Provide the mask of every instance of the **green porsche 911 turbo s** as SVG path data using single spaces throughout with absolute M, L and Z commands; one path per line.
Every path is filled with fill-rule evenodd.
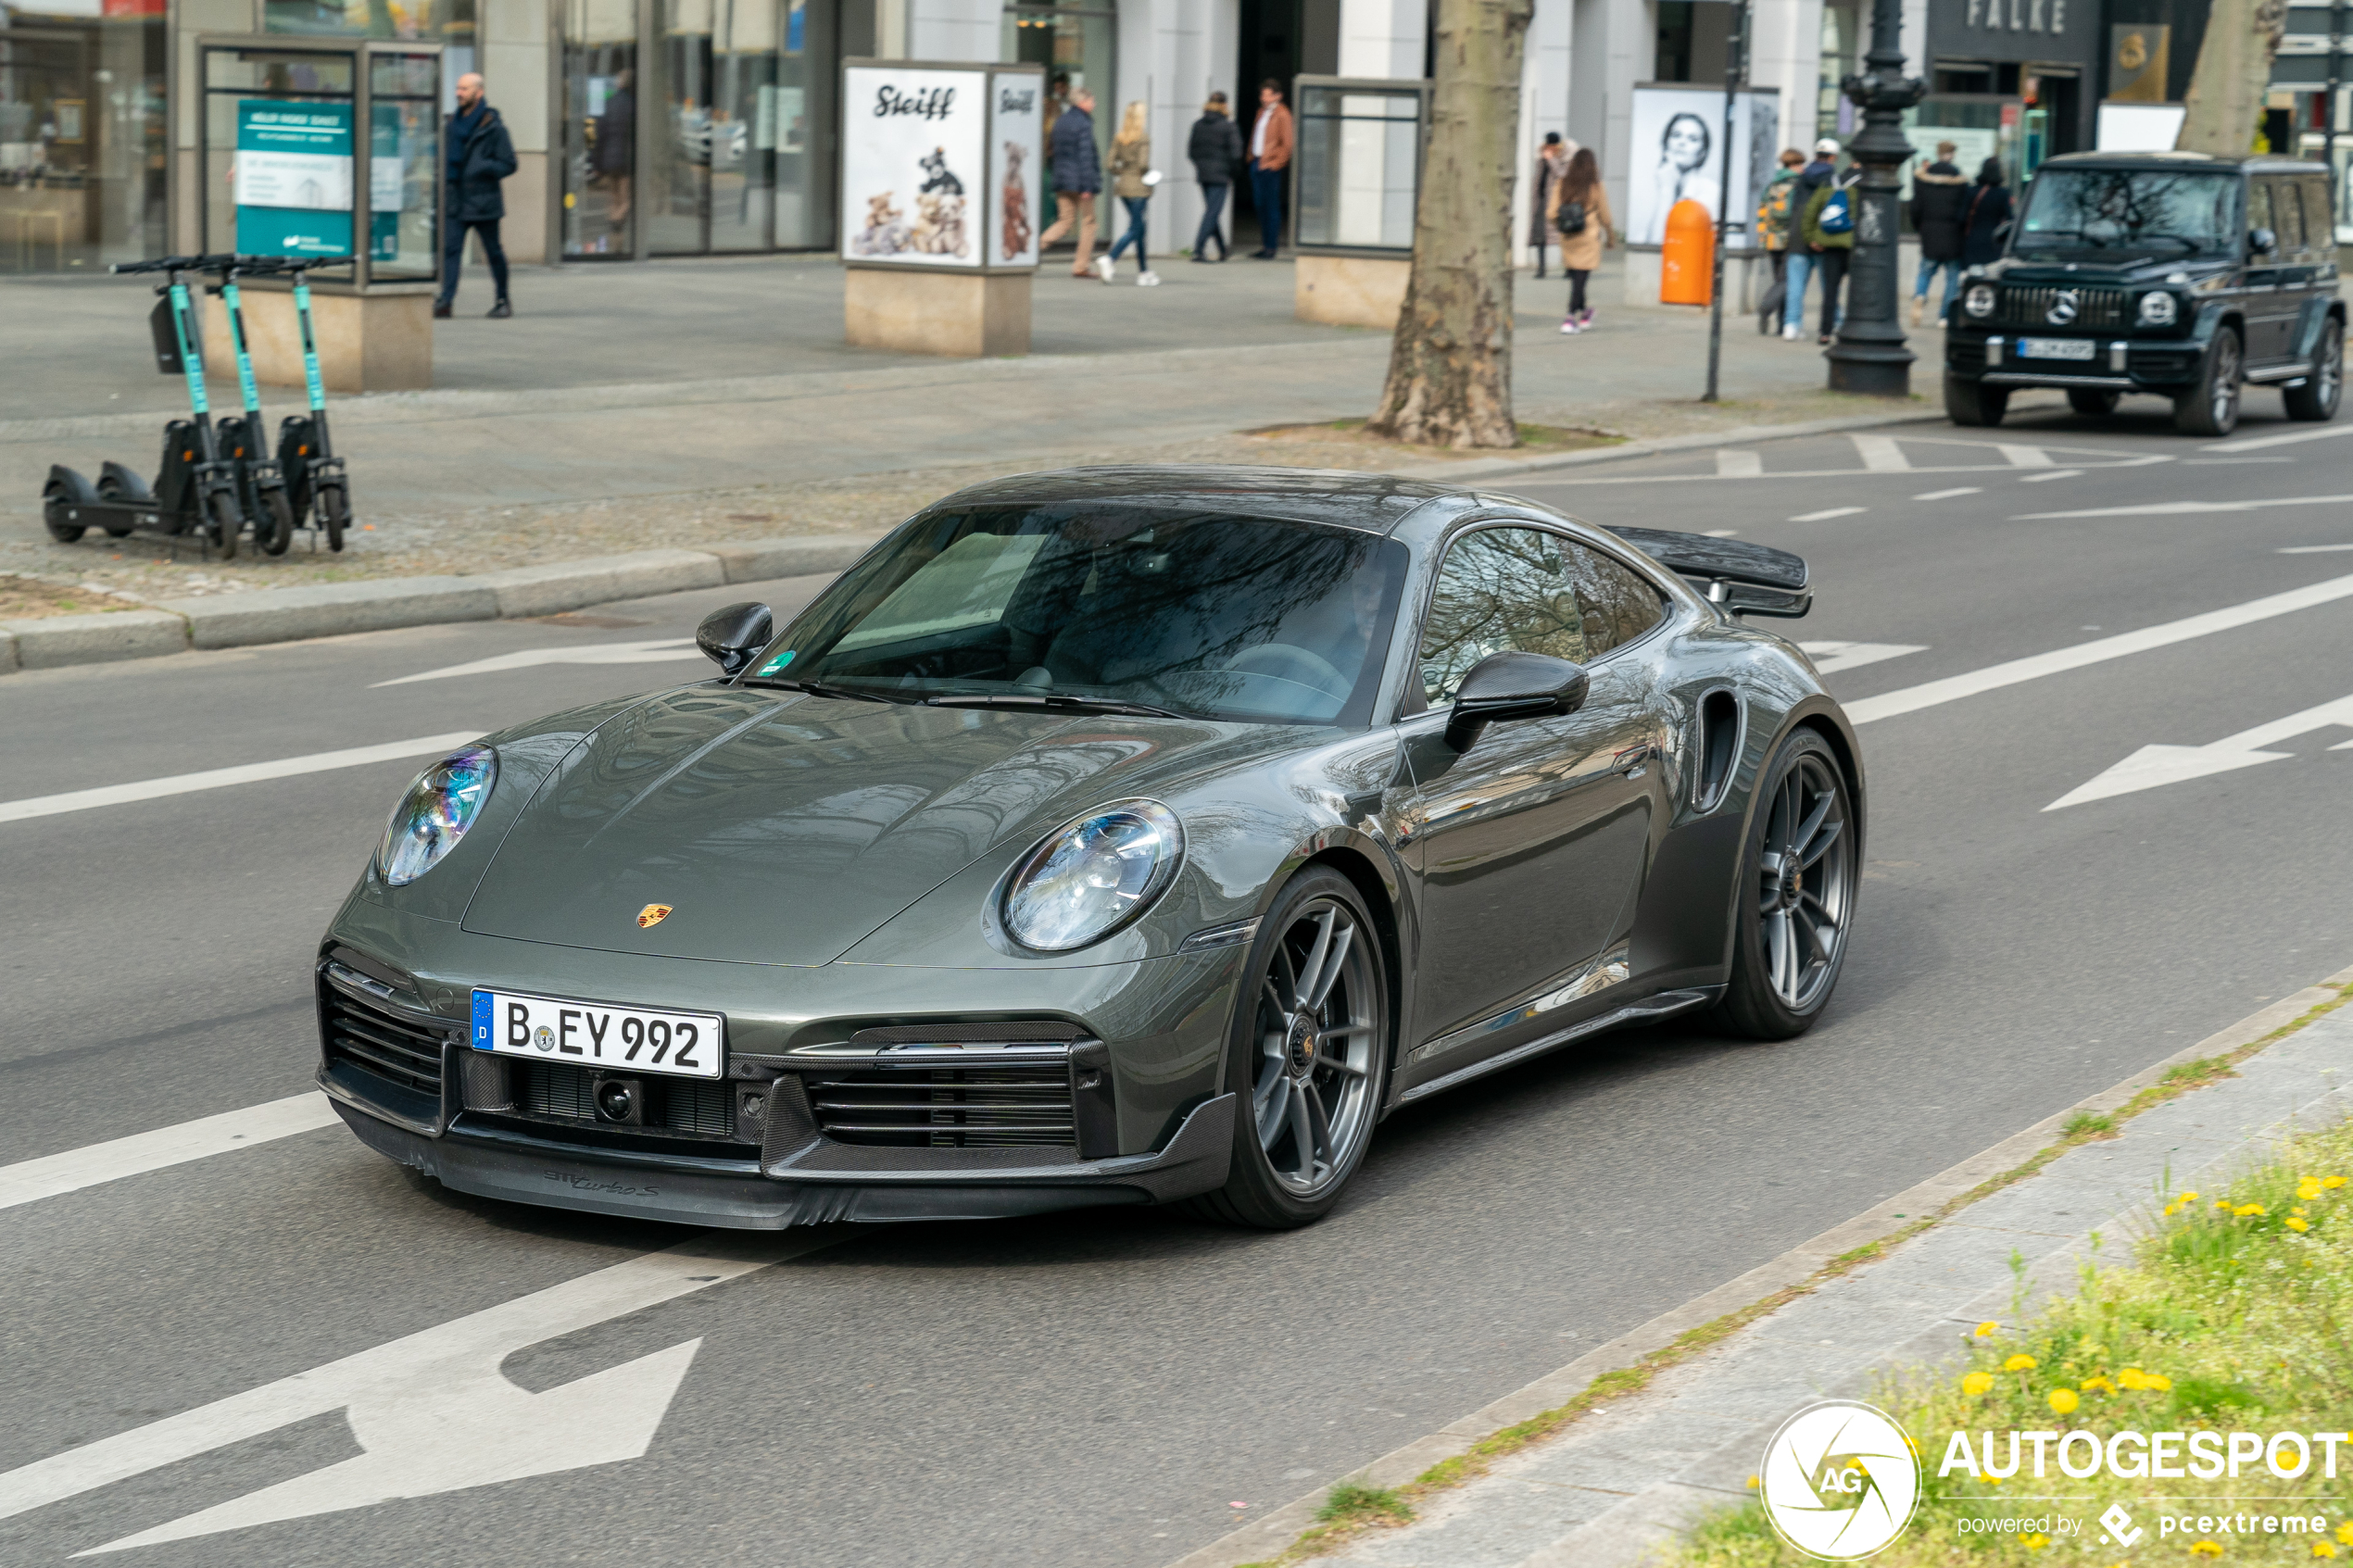
M 1600 531 L 1517 498 L 1365 474 L 1135 467 L 1025 475 L 953 494 L 903 523 L 780 631 L 758 604 L 717 611 L 698 636 L 721 675 L 502 730 L 445 759 L 412 784 L 318 953 L 322 1086 L 364 1143 L 453 1189 L 522 1202 L 721 1227 L 1016 1215 L 1067 1207 L 1179 1201 L 1225 1223 L 1294 1227 L 1330 1210 L 1388 1110 L 1605 1030 L 1707 1010 L 1724 1029 L 1770 1038 L 1805 1031 L 1829 1003 L 1846 950 L 1861 864 L 1864 777 L 1854 733 L 1801 651 L 1742 618 L 1805 613 L 1807 568 L 1786 551 L 1683 533 Z

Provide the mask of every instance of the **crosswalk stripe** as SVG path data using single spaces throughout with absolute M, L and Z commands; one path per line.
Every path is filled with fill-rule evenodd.
M 0 1167 L 0 1209 L 9 1208 L 170 1166 L 245 1148 L 334 1123 L 339 1120 L 325 1096 L 315 1091 Z
M 1908 471 L 1912 465 L 1894 438 L 1880 434 L 1855 433 L 1849 436 L 1867 470 L 1877 472 Z
M 1995 447 L 2011 466 L 2020 468 L 2048 468 L 2053 466 L 2053 460 L 2043 448 L 2032 445 L 1995 443 Z
M 1762 455 L 1755 450 L 1718 449 L 1715 454 L 1717 475 L 1720 477 L 1754 477 L 1763 473 Z

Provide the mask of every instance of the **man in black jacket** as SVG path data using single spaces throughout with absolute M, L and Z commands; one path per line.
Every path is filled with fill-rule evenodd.
M 1952 160 L 1957 150 L 1955 142 L 1939 142 L 1936 160 L 1913 175 L 1912 221 L 1920 243 L 1920 260 L 1916 279 L 1912 325 L 1921 325 L 1931 286 L 1939 270 L 1945 274 L 1939 312 L 1940 323 L 1949 323 L 1949 314 L 1958 284 L 1969 189 L 1969 179 Z
M 1227 96 L 1221 92 L 1211 93 L 1202 114 L 1190 129 L 1188 152 L 1203 195 L 1204 212 L 1189 258 L 1197 262 L 1208 262 L 1207 246 L 1214 240 L 1219 251 L 1217 261 L 1227 260 L 1230 251 L 1219 223 L 1234 173 L 1242 157 L 1241 137 L 1229 113 Z
M 479 233 L 497 295 L 489 318 L 505 319 L 512 315 L 509 295 L 509 270 L 497 230 L 504 212 L 499 182 L 515 171 L 518 164 L 510 135 L 497 112 L 484 102 L 483 77 L 470 72 L 459 77 L 456 90 L 458 110 L 447 120 L 446 131 L 447 220 L 444 226 L 443 277 L 434 316 L 450 318 L 469 230 Z

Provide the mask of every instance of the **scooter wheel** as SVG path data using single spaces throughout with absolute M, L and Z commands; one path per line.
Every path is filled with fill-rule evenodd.
M 320 485 L 316 495 L 318 515 L 323 525 L 331 551 L 339 552 L 344 548 L 345 537 L 349 521 L 347 504 L 344 488 L 340 483 Z
M 238 535 L 245 521 L 233 494 L 222 490 L 210 495 L 208 501 L 209 543 L 218 549 L 223 560 L 233 559 L 237 552 Z
M 283 555 L 291 544 L 295 523 L 291 505 L 283 488 L 277 488 L 263 492 L 261 516 L 257 520 L 255 540 L 256 546 L 266 555 L 275 557 Z
M 121 486 L 110 476 L 103 476 L 97 481 L 96 489 L 100 499 L 105 502 L 119 503 L 125 499 Z M 135 524 L 102 524 L 105 533 L 111 538 L 126 538 L 134 532 Z
M 86 532 L 86 526 L 64 521 L 63 515 L 69 502 L 68 493 L 62 485 L 52 485 L 44 490 L 44 525 L 51 537 L 60 544 L 77 543 Z

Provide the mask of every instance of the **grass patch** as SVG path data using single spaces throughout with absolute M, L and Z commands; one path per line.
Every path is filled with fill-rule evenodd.
M 2113 1116 L 2088 1112 L 2079 1112 L 2069 1120 L 2063 1130 L 2063 1135 L 2071 1139 L 2087 1139 L 2114 1133 L 2116 1125 Z
M 64 585 L 31 577 L 0 573 L 0 621 L 121 610 L 136 608 L 132 604 L 107 593 Z
M 1243 432 L 1246 436 L 1261 441 L 1363 445 L 1393 451 L 1409 450 L 1438 458 L 1480 459 L 1504 455 L 1504 449 L 1413 445 L 1369 434 L 1362 417 L 1318 423 L 1277 425 Z M 1538 455 L 1621 445 L 1629 438 L 1617 433 L 1586 428 L 1522 422 L 1517 424 L 1518 446 L 1508 450 L 1515 455 Z
M 2346 1431 L 2353 1406 L 2353 1121 L 2292 1140 L 2279 1160 L 2218 1191 L 2171 1193 L 2158 1228 L 2134 1248 L 2125 1266 L 2085 1269 L 2079 1288 L 2025 1324 L 1983 1324 L 1964 1367 L 1895 1374 L 1876 1396 L 1919 1443 L 1925 1468 L 1921 1502 L 1910 1528 L 1873 1562 L 1902 1568 L 2207 1561 L 2197 1543 L 2210 1539 L 2226 1562 L 2277 1563 L 2353 1559 L 2353 1464 L 2325 1476 L 2319 1446 L 2303 1478 L 2280 1480 L 2257 1461 L 2216 1479 L 2121 1480 L 2105 1471 L 2074 1479 L 2051 1461 L 2035 1476 L 2031 1442 L 2015 1474 L 2002 1478 L 1982 1468 L 1985 1432 L 2001 1440 L 1995 1466 L 2007 1468 L 2007 1432 L 2075 1430 L 2205 1433 Z M 1753 1499 L 1706 1520 L 1666 1562 L 1676 1568 L 1795 1568 L 1813 1561 L 1781 1545 Z M 2322 1515 L 2327 1530 L 2319 1536 L 2209 1531 L 2159 1536 L 2158 1515 L 2232 1513 Z M 2050 1539 L 2030 1533 L 1961 1533 L 1965 1522 L 2052 1514 L 2085 1521 L 2087 1536 Z M 2149 1531 L 2129 1552 L 2101 1539 L 2094 1519 L 2114 1501 Z M 1955 1432 L 1970 1434 L 1976 1463 L 1939 1475 Z
M 1414 1517 L 1414 1510 L 1397 1490 L 1344 1483 L 1333 1488 L 1316 1515 L 1325 1524 L 1343 1523 L 1370 1524 L 1403 1523 Z

